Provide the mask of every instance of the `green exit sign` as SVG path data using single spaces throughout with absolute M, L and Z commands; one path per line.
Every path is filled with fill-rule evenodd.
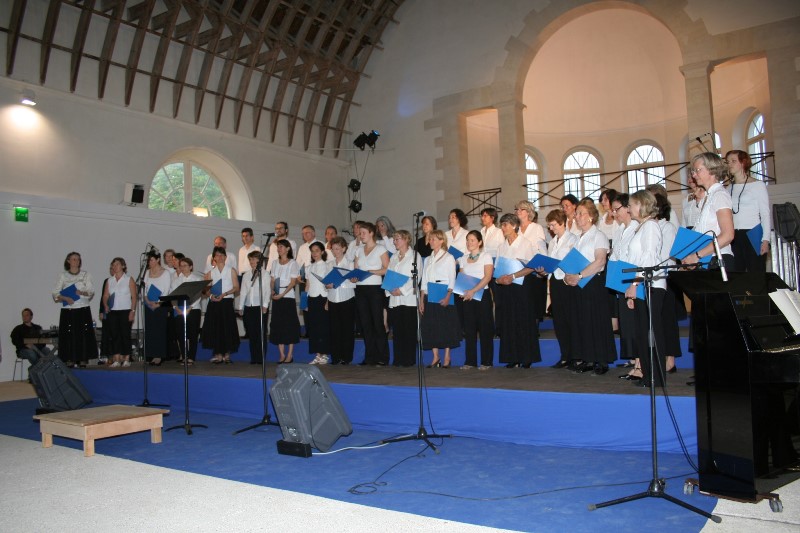
M 14 207 L 15 215 L 15 221 L 20 222 L 29 222 L 29 208 L 16 206 Z

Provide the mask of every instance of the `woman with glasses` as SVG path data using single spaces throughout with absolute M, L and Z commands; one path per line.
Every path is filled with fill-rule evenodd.
M 393 366 L 407 367 L 414 365 L 416 360 L 417 330 L 417 299 L 414 293 L 414 286 L 412 278 L 412 270 L 416 254 L 416 264 L 419 269 L 422 264 L 421 257 L 411 247 L 412 236 L 407 230 L 399 230 L 394 233 L 393 239 L 396 252 L 389 260 L 388 270 L 404 275 L 410 278 L 400 287 L 386 292 L 389 298 L 389 321 L 392 326 L 393 336 Z
M 456 263 L 454 258 L 447 250 L 448 241 L 445 233 L 440 230 L 435 230 L 429 235 L 432 254 L 425 263 L 421 279 L 421 295 L 419 306 L 421 317 L 420 328 L 424 350 L 433 350 L 433 359 L 428 368 L 450 368 L 450 348 L 457 348 L 461 343 L 462 332 L 456 307 L 450 303 L 456 276 Z M 445 291 L 443 296 L 431 297 L 433 283 L 444 286 Z M 444 359 L 440 360 L 439 351 L 444 348 Z
M 85 367 L 88 360 L 97 357 L 97 347 L 94 328 L 89 303 L 94 294 L 94 289 L 91 276 L 88 272 L 81 270 L 82 262 L 80 254 L 76 252 L 70 252 L 66 257 L 63 264 L 64 271 L 60 274 L 52 293 L 53 300 L 61 305 L 59 325 L 59 356 L 70 368 L 76 364 L 81 367 Z
M 515 206 L 515 213 L 520 221 L 519 233 L 533 245 L 534 253 L 547 254 L 547 246 L 543 227 L 535 221 L 537 216 L 532 204 L 528 201 L 519 201 Z M 534 320 L 532 325 L 535 329 L 535 334 L 538 338 L 538 322 L 543 319 L 546 311 L 547 293 L 547 286 L 546 279 L 539 276 L 526 276 L 523 284 L 527 291 L 531 301 Z M 531 259 L 532 257 L 521 257 L 518 259 Z
M 734 238 L 732 242 L 732 251 L 734 255 L 732 270 L 743 272 L 766 272 L 766 255 L 769 250 L 771 227 L 770 205 L 766 185 L 758 179 L 751 177 L 750 172 L 752 162 L 749 154 L 741 150 L 732 150 L 726 153 L 725 159 L 732 181 L 729 189 L 732 200 L 732 210 L 734 225 Z M 752 245 L 747 232 L 760 225 L 763 232 L 757 251 Z
M 717 236 L 718 245 L 726 268 L 731 268 L 733 264 L 733 252 L 731 246 L 734 236 L 734 227 L 731 196 L 726 191 L 721 183 L 727 175 L 727 166 L 719 155 L 707 152 L 692 157 L 691 172 L 699 186 L 705 189 L 706 193 L 700 205 L 700 210 L 694 230 L 701 233 L 712 232 Z M 686 256 L 683 262 L 687 264 L 698 263 L 702 257 L 714 254 L 714 247 L 712 242 L 701 249 Z M 715 264 L 717 259 L 713 259 L 711 264 Z

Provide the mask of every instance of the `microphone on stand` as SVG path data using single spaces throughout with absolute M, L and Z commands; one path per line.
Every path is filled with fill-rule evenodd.
M 420 211 L 418 212 L 413 214 L 414 217 L 421 217 L 426 215 L 426 212 L 424 211 Z
M 716 233 L 712 231 L 711 233 L 714 247 L 715 255 L 719 264 L 720 269 L 723 282 L 727 282 L 728 278 L 726 270 L 720 250 L 718 242 Z
M 273 232 L 266 232 L 268 233 L 263 233 L 262 236 L 270 237 L 274 237 L 276 234 Z
M 157 247 L 150 243 L 147 243 L 147 245 L 150 249 L 150 252 L 154 252 L 156 254 L 160 255 L 160 253 Z

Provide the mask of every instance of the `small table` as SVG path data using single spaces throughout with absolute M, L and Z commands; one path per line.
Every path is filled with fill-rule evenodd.
M 52 447 L 54 435 L 83 441 L 84 456 L 89 457 L 95 454 L 94 442 L 96 439 L 151 430 L 151 443 L 162 443 L 163 415 L 169 413 L 169 410 L 121 405 L 112 405 L 100 407 L 36 415 L 32 418 L 40 421 L 40 431 L 42 435 L 42 447 L 47 448 Z

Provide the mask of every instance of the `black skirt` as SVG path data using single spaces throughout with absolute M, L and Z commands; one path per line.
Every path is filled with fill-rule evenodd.
M 572 317 L 576 312 L 580 288 L 565 285 L 563 281 L 551 276 L 550 281 L 551 309 L 555 333 L 559 344 L 562 361 L 569 361 L 576 358 L 575 349 L 573 340 L 577 337 L 577 324 Z
M 294 298 L 281 298 L 272 302 L 272 311 L 271 316 L 269 342 L 274 345 L 287 344 L 298 344 L 300 337 L 300 325 Z
M 59 324 L 59 335 L 58 356 L 63 361 L 71 361 L 84 363 L 90 359 L 97 357 L 97 345 L 94 327 L 92 321 L 91 311 L 89 307 L 73 309 L 61 309 Z
M 442 306 L 436 302 L 429 302 L 426 294 L 425 298 L 424 313 L 421 320 L 421 332 L 423 347 L 424 350 L 430 350 L 434 348 L 455 348 L 461 345 L 462 332 L 458 317 L 457 311 L 455 305 Z
M 538 333 L 530 299 L 530 292 L 522 285 L 503 285 L 497 284 L 496 291 L 495 327 L 500 337 L 499 352 L 499 362 L 504 363 L 515 363 L 527 365 L 541 361 L 541 354 L 538 339 Z
M 229 354 L 237 351 L 240 343 L 239 334 L 234 308 L 234 300 L 230 298 L 225 298 L 217 302 L 209 301 L 201 335 L 201 339 L 204 347 L 211 350 L 213 354 Z
M 610 308 L 608 304 L 608 294 L 605 284 L 605 270 L 595 275 L 579 292 L 577 315 L 577 328 L 578 337 L 575 344 L 577 357 L 587 362 L 606 364 L 616 360 L 617 354 L 612 328 Z
M 168 353 L 167 340 L 167 322 L 170 311 L 167 307 L 160 306 L 153 310 L 145 306 L 144 320 L 145 324 L 145 356 L 149 359 L 158 358 L 165 359 Z

